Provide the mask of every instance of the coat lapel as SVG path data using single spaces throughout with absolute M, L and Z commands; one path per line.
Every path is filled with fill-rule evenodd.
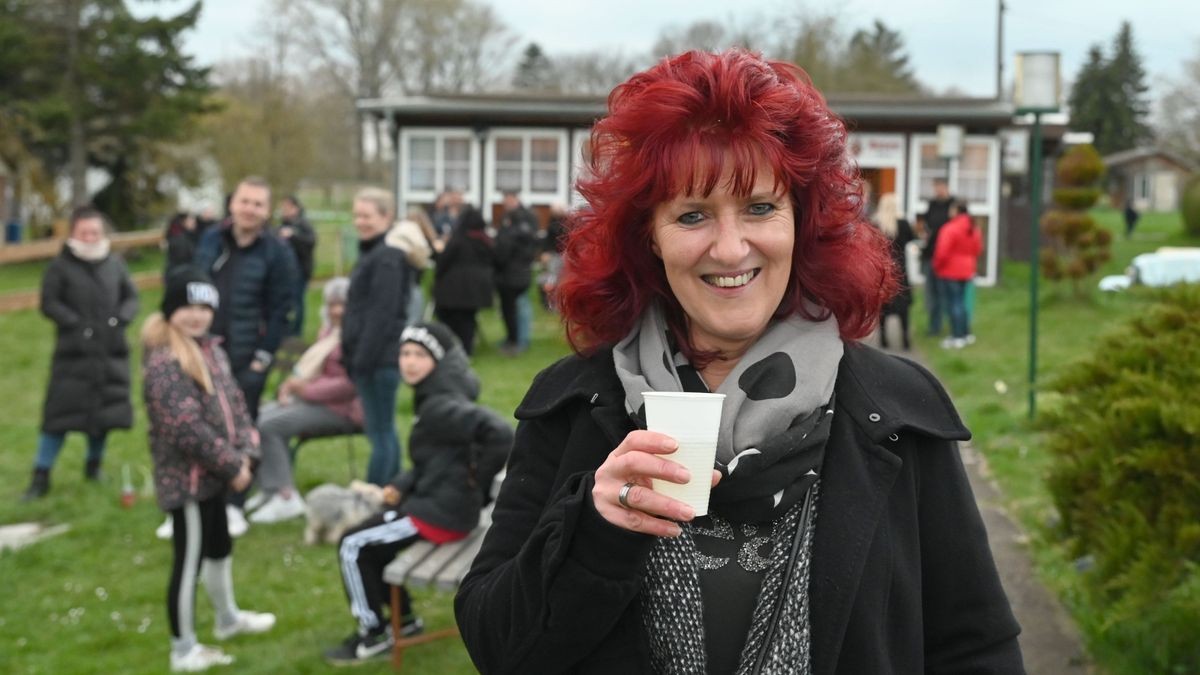
M 901 466 L 900 458 L 873 442 L 845 412 L 840 412 L 833 421 L 821 478 L 820 499 L 813 544 L 812 575 L 810 580 L 813 674 L 833 673 L 875 531 L 888 499 L 888 495 Z

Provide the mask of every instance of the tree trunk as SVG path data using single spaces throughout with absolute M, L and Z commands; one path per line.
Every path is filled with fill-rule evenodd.
M 89 202 L 86 183 L 86 141 L 83 126 L 78 65 L 79 55 L 80 9 L 80 0 L 69 0 L 66 4 L 66 12 L 64 26 L 67 33 L 67 65 L 64 82 L 69 117 L 68 156 L 68 168 L 71 190 L 70 205 L 74 207 L 85 205 Z

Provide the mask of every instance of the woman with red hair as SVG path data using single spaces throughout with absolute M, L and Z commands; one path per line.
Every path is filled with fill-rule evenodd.
M 846 150 L 846 130 L 800 68 L 739 50 L 720 53 L 690 52 L 665 60 L 614 89 L 591 138 L 589 165 L 577 188 L 589 204 L 569 224 L 557 301 L 576 353 L 539 374 L 516 413 L 520 421 L 492 527 L 456 599 L 457 619 L 469 652 L 482 673 L 715 673 L 1022 672 L 1016 624 L 1004 595 L 955 443 L 970 437 L 940 385 L 921 367 L 857 343 L 872 330 L 897 281 L 885 237 L 863 220 L 857 171 Z M 671 459 L 677 441 L 645 429 L 643 393 L 649 391 L 725 393 L 714 471 L 694 477 Z M 685 484 L 689 479 L 713 482 L 706 516 L 652 488 L 652 479 Z

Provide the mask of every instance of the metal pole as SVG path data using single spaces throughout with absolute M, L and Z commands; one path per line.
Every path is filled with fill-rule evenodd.
M 1003 81 L 1003 72 L 1004 68 L 1003 55 L 1003 37 L 1004 33 L 1003 28 L 1004 14 L 1006 9 L 1004 0 L 999 0 L 998 4 L 997 25 L 997 36 L 996 59 L 997 66 L 996 73 L 996 100 L 1004 100 Z
M 1036 412 L 1036 390 L 1038 315 L 1038 281 L 1040 274 L 1040 220 L 1042 201 L 1042 132 L 1039 113 L 1035 112 L 1032 141 L 1031 180 L 1031 226 L 1030 277 L 1030 350 L 1028 383 L 1029 419 L 1034 419 Z

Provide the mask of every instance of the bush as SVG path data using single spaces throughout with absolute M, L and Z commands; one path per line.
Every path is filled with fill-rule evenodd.
M 1181 213 L 1186 233 L 1193 237 L 1200 237 L 1200 174 L 1194 174 L 1185 184 L 1181 202 Z
M 1088 212 L 1102 194 L 1097 184 L 1104 171 L 1104 164 L 1096 150 L 1090 145 L 1072 146 L 1056 164 L 1057 185 L 1052 193 L 1055 206 L 1044 215 L 1041 222 L 1045 243 L 1040 254 L 1042 272 L 1052 281 L 1071 280 L 1078 295 L 1083 295 L 1084 280 L 1098 269 L 1110 257 L 1108 232 L 1100 227 Z
M 1195 621 L 1200 604 L 1200 334 L 1194 321 L 1200 314 L 1200 286 L 1185 285 L 1162 293 L 1157 303 L 1120 330 L 1102 339 L 1095 351 L 1084 360 L 1065 369 L 1052 387 L 1062 395 L 1061 406 L 1047 413 L 1049 450 L 1054 457 L 1047 483 L 1062 518 L 1063 533 L 1073 556 L 1093 556 L 1095 563 L 1084 584 L 1092 604 L 1105 619 L 1101 629 L 1115 643 L 1138 654 L 1146 672 L 1200 672 L 1200 622 Z

